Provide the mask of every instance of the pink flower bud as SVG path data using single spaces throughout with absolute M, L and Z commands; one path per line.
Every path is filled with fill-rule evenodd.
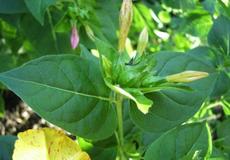
M 78 46 L 79 42 L 79 37 L 77 29 L 75 26 L 73 26 L 71 36 L 71 45 L 72 49 L 74 49 Z

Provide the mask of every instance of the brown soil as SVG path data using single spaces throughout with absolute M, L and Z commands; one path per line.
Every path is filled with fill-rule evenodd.
M 50 126 L 49 125 L 45 120 L 40 118 L 37 114 L 32 111 L 31 108 L 21 101 L 19 97 L 14 94 L 13 92 L 9 91 L 4 91 L 3 94 L 3 98 L 5 102 L 5 113 L 3 118 L 0 118 L 0 135 L 9 135 L 7 134 L 13 135 L 17 135 L 18 132 L 20 132 L 24 131 L 28 129 L 32 129 L 44 127 Z

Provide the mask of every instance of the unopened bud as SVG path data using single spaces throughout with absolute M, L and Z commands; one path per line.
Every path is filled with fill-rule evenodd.
M 91 28 L 87 25 L 85 25 L 85 29 L 86 33 L 90 39 L 94 41 L 95 37 L 94 33 Z
M 167 76 L 166 79 L 169 82 L 179 82 L 183 83 L 190 82 L 200 79 L 207 77 L 209 74 L 207 72 L 195 71 L 185 71 L 180 73 Z
M 138 54 L 141 55 L 142 55 L 147 45 L 148 41 L 148 32 L 147 27 L 145 27 L 140 34 L 138 42 L 137 51 Z
M 129 30 L 132 22 L 133 14 L 132 4 L 132 0 L 123 0 L 122 6 L 121 7 L 119 21 L 120 25 L 119 40 L 119 47 L 118 45 L 119 52 L 122 52 L 125 48 L 126 39 L 128 35 Z
M 74 26 L 72 27 L 71 40 L 71 45 L 72 49 L 75 49 L 78 45 L 79 41 L 79 37 L 78 32 L 76 26 Z

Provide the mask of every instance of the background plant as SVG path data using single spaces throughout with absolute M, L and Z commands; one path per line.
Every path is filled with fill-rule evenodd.
M 0 70 L 5 72 L 0 75 L 1 82 L 18 95 L 27 103 L 43 118 L 79 137 L 78 140 L 82 148 L 87 151 L 92 159 L 113 159 L 117 156 L 121 159 L 131 158 L 138 159 L 229 159 L 229 123 L 230 67 L 229 38 L 230 34 L 229 1 L 206 0 L 201 2 L 196 0 L 190 0 L 134 1 L 133 6 L 133 19 L 125 49 L 124 48 L 117 50 L 119 33 L 119 24 L 118 20 L 121 1 L 80 1 L 60 1 L 48 0 L 32 1 L 0 0 L 1 33 Z M 167 77 L 187 70 L 191 70 L 209 73 L 209 77 L 188 83 L 173 83 L 168 81 Z M 132 59 L 133 53 L 138 46 L 138 38 L 139 34 L 145 26 L 149 34 L 149 40 L 146 50 L 136 58 Z M 71 49 L 69 38 L 73 24 L 77 27 L 80 39 L 80 46 L 75 50 Z M 214 109 L 223 107 L 222 120 L 219 121 Z M 16 139 L 2 136 L 3 141 L 9 140 L 11 144 Z M 0 154 L 5 156 L 12 152 L 10 148 Z M 92 56 L 91 52 L 95 53 L 96 48 L 99 53 L 99 57 Z M 18 68 L 7 71 L 31 60 L 33 60 Z M 1 89 L 7 89 L 3 85 Z M 34 60 L 32 59 L 45 56 Z

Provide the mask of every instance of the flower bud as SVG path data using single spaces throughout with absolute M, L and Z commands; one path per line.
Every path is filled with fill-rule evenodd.
M 122 6 L 121 7 L 119 21 L 120 25 L 119 40 L 119 47 L 118 45 L 119 52 L 121 52 L 125 49 L 125 45 L 126 39 L 128 35 L 129 30 L 132 22 L 133 15 L 132 4 L 132 0 L 123 0 Z
M 190 82 L 200 79 L 207 77 L 209 74 L 207 72 L 195 71 L 185 71 L 180 73 L 167 76 L 166 79 L 169 82 L 182 82 L 180 83 L 186 82 Z
M 94 32 L 92 30 L 88 25 L 85 25 L 85 29 L 86 33 L 91 40 L 94 40 L 95 38 Z
M 137 51 L 138 54 L 141 55 L 142 55 L 147 45 L 148 41 L 148 32 L 147 27 L 145 27 L 140 34 L 138 42 Z
M 78 45 L 79 41 L 79 37 L 77 29 L 75 25 L 72 27 L 71 40 L 71 45 L 72 49 L 75 49 Z

